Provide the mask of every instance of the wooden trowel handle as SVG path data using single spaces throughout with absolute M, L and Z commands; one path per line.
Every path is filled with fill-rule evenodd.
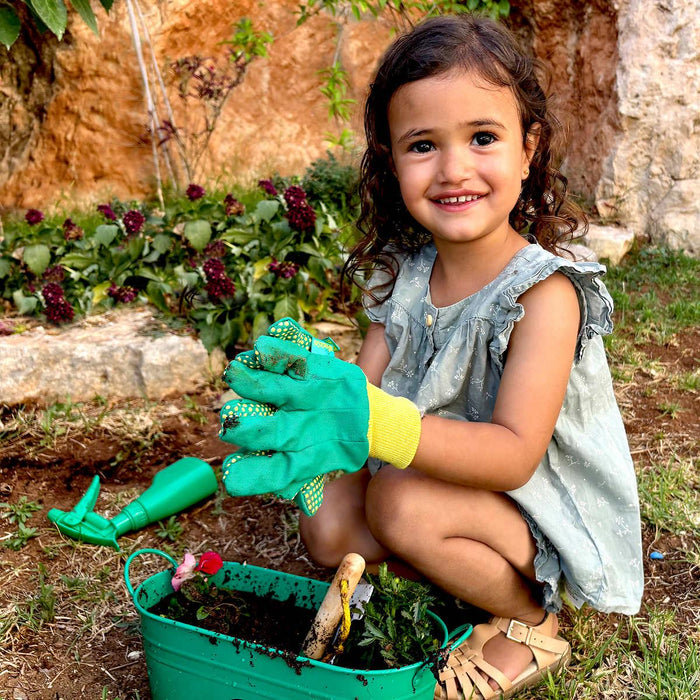
M 341 620 L 343 613 L 341 594 L 341 581 L 347 581 L 347 597 L 351 596 L 365 569 L 365 560 L 361 555 L 354 553 L 349 553 L 343 559 L 339 566 L 332 582 L 319 608 L 302 648 L 302 655 L 312 659 L 320 659 L 324 656 L 326 648 L 332 639 L 336 629 Z

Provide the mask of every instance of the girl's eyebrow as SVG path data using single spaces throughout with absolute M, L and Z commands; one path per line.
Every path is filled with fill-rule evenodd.
M 458 123 L 458 128 L 492 128 L 506 130 L 506 127 L 500 122 L 494 119 L 487 118 Z M 434 133 L 432 128 L 417 128 L 415 129 L 410 129 L 397 139 L 397 143 L 402 143 Z

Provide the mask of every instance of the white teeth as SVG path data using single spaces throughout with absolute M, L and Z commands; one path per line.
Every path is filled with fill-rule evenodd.
M 463 195 L 463 196 L 444 198 L 446 199 L 439 199 L 438 201 L 443 204 L 451 204 L 464 203 L 476 200 L 481 196 L 477 195 Z

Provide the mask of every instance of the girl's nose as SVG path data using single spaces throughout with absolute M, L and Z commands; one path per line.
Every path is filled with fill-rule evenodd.
M 468 179 L 472 176 L 474 167 L 471 156 L 467 148 L 460 148 L 459 147 L 444 149 L 441 153 L 440 167 L 438 175 L 442 183 L 456 184 Z

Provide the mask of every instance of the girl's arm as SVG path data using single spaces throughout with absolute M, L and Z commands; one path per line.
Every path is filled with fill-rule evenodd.
M 356 361 L 356 363 L 364 372 L 369 382 L 379 387 L 382 376 L 390 360 L 390 353 L 385 338 L 385 326 L 378 323 L 371 323 L 367 332 Z
M 539 464 L 549 444 L 563 401 L 573 361 L 580 320 L 580 311 L 574 286 L 563 274 L 556 273 L 525 292 L 518 300 L 526 313 L 513 329 L 491 423 L 465 422 L 427 415 L 423 420 L 419 446 L 410 466 L 431 476 L 448 481 L 496 491 L 505 491 L 518 488 L 527 482 Z

